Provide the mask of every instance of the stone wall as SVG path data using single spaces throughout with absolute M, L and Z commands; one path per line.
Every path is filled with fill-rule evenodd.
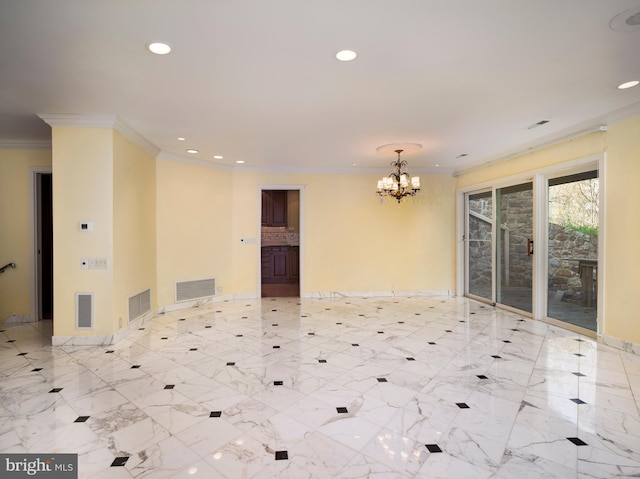
M 532 191 L 528 190 L 502 196 L 500 224 L 504 225 L 509 220 L 508 235 L 509 246 L 508 253 L 508 271 L 506 267 L 506 260 L 502 258 L 502 276 L 503 286 L 531 288 L 532 275 L 532 257 L 527 255 L 527 240 L 532 237 Z M 597 260 L 597 236 L 592 236 L 552 223 L 549 227 L 549 292 L 562 291 L 566 296 L 579 295 L 582 290 L 582 284 L 579 273 L 579 261 L 586 259 Z M 471 293 L 487 297 L 491 295 L 491 224 L 470 214 L 469 258 L 469 288 Z M 490 218 L 492 213 L 490 198 L 482 198 L 468 201 L 470 210 Z M 501 241 L 505 241 L 506 229 L 500 228 Z

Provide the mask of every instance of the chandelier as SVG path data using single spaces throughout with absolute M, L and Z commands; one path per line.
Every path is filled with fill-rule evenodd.
M 378 181 L 377 186 L 377 194 L 382 197 L 386 196 L 390 196 L 397 200 L 398 204 L 406 196 L 415 196 L 420 190 L 420 180 L 418 176 L 410 177 L 405 169 L 407 165 L 406 161 L 401 159 L 401 153 L 405 150 L 401 149 L 396 149 L 397 157 L 396 161 L 391 162 L 390 166 L 394 167 L 396 171 Z

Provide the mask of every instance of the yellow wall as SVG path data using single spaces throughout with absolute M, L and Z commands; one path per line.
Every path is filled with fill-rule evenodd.
M 415 198 L 406 199 L 400 204 L 386 198 L 383 204 L 375 193 L 377 175 L 280 174 L 246 173 L 236 172 L 233 183 L 233 242 L 234 292 L 241 294 L 257 294 L 260 263 L 257 246 L 240 243 L 242 237 L 259 237 L 260 186 L 282 185 L 285 190 L 291 185 L 304 185 L 301 215 L 303 293 L 342 291 L 347 292 L 380 291 L 454 290 L 454 271 L 455 179 L 446 175 L 422 176 L 423 192 Z
M 52 127 L 53 164 L 53 218 L 54 240 L 54 336 L 95 335 L 112 335 L 113 273 L 113 141 L 114 131 L 107 128 L 86 128 Z M 75 296 L 77 292 L 94 292 L 94 314 L 95 328 L 91 330 L 76 330 Z M 109 269 L 80 269 L 81 258 L 107 258 Z M 78 224 L 83 221 L 92 221 L 94 226 L 94 232 L 81 232 Z
M 118 133 L 114 134 L 114 228 L 113 232 L 114 252 L 113 270 L 114 274 L 113 315 L 113 329 L 117 330 L 128 325 L 128 302 L 130 297 L 147 289 L 151 289 L 151 307 L 154 311 L 157 305 L 156 297 L 156 161 L 154 157 Z
M 638 239 L 640 235 L 640 214 L 638 210 L 640 203 L 640 189 L 638 185 L 640 178 L 640 116 L 611 125 L 607 134 L 606 186 L 605 261 L 605 312 L 604 334 L 610 336 L 640 344 L 640 323 L 637 312 L 638 276 L 640 269 L 640 251 L 638 247 Z
M 31 186 L 33 180 L 31 167 L 51 167 L 51 151 L 47 149 L 0 149 L 0 266 L 10 262 L 16 263 L 16 269 L 10 269 L 0 275 L 0 323 L 12 314 L 21 315 L 31 315 L 30 293 L 31 285 L 31 252 L 30 248 L 32 237 L 31 195 L 33 194 Z
M 175 282 L 215 277 L 217 287 L 223 288 L 221 294 L 233 293 L 232 282 L 232 259 L 230 254 L 232 237 L 231 172 L 190 164 L 161 159 L 157 159 L 157 249 L 158 305 L 163 306 L 175 303 Z

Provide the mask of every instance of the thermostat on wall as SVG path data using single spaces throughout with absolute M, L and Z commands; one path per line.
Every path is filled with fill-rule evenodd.
M 93 223 L 91 222 L 81 222 L 80 225 L 80 231 L 87 232 L 92 232 L 93 230 Z

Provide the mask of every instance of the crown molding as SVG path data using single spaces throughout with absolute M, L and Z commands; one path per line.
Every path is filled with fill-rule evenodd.
M 103 115 L 69 114 L 62 113 L 52 114 L 47 114 L 43 113 L 38 115 L 40 118 L 52 127 L 100 128 L 110 128 L 120 133 L 125 137 L 155 157 L 162 151 L 159 148 L 136 131 L 127 123 L 115 115 Z
M 114 128 L 117 119 L 116 115 L 100 115 L 78 114 L 54 113 L 55 114 L 43 113 L 39 113 L 38 116 L 44 121 L 52 127 L 73 127 L 96 128 Z
M 113 128 L 125 137 L 155 157 L 161 153 L 161 149 L 141 135 L 125 122 L 118 117 L 116 117 Z
M 0 149 L 51 149 L 52 145 L 51 140 L 22 140 L 0 139 Z
M 211 161 L 203 160 L 196 158 L 187 157 L 173 153 L 162 150 L 155 158 L 162 159 L 200 166 L 215 169 L 227 171 L 233 171 L 234 168 L 226 164 L 221 163 L 216 161 Z

